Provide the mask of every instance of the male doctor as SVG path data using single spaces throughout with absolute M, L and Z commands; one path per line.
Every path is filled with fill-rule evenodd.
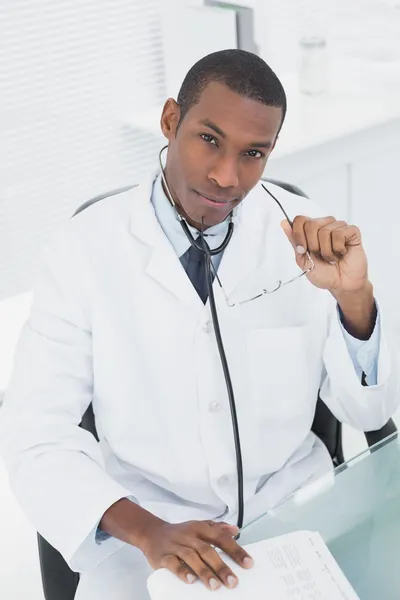
M 287 99 L 279 79 L 258 56 L 235 49 L 207 55 L 189 70 L 176 100 L 166 100 L 160 123 L 168 143 L 164 184 L 159 174 L 136 187 L 94 204 L 67 222 L 46 251 L 30 317 L 21 335 L 12 379 L 1 416 L 1 443 L 13 490 L 32 523 L 81 576 L 76 598 L 125 600 L 146 598 L 146 578 L 151 569 L 166 567 L 188 584 L 200 578 L 210 590 L 237 585 L 241 567 L 250 568 L 253 561 L 235 540 L 238 507 L 236 458 L 228 396 L 207 297 L 200 278 L 192 274 L 202 267 L 176 215 L 184 218 L 194 239 L 202 228 L 211 250 L 223 243 L 231 220 L 235 227 L 227 249 L 212 258 L 218 275 L 213 284 L 219 320 L 236 401 L 244 472 L 245 524 L 331 467 L 330 455 L 311 430 L 318 393 L 338 419 L 364 431 L 380 429 L 395 411 L 399 396 L 399 355 L 390 341 L 368 277 L 367 261 L 358 227 L 322 215 L 322 207 L 267 183 L 294 225 L 285 219 L 280 206 L 261 188 L 260 180 L 284 119 Z M 100 443 L 78 425 L 92 402 Z M 213 547 L 224 549 L 240 565 L 234 574 Z M 246 303 L 265 289 L 273 290 L 279 280 L 287 285 Z M 364 371 L 368 388 L 360 383 Z

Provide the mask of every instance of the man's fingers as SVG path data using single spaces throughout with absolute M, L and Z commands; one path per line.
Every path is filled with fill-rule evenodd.
M 177 551 L 179 559 L 185 563 L 198 577 L 206 586 L 209 590 L 217 590 L 221 585 L 221 581 L 216 574 L 202 559 L 196 550 L 190 547 L 180 546 Z M 215 551 L 210 546 L 210 550 Z
M 334 217 L 328 217 L 323 219 L 307 220 L 304 224 L 304 229 L 306 240 L 307 247 L 310 252 L 317 255 L 321 255 L 321 247 L 320 243 L 319 232 L 326 227 L 330 225 L 335 223 Z
M 179 577 L 183 582 L 191 584 L 196 581 L 197 577 L 189 567 L 175 556 L 173 555 L 168 555 L 163 558 L 161 565 L 164 568 L 166 568 Z
M 293 244 L 297 253 L 301 255 L 311 248 L 309 248 L 305 230 L 304 228 L 306 223 L 309 219 L 304 216 L 296 216 L 293 222 Z
M 201 533 L 201 538 L 205 541 L 212 544 L 227 553 L 236 563 L 245 568 L 248 568 L 252 566 L 253 562 L 249 555 L 233 538 L 226 530 L 223 526 L 217 529 L 209 528 Z
M 282 227 L 295 248 L 297 254 L 303 255 L 307 250 L 315 255 L 320 256 L 327 262 L 335 262 L 347 253 L 349 246 L 361 245 L 361 235 L 357 227 L 348 225 L 345 221 L 337 221 L 332 217 L 328 217 L 313 219 L 303 216 L 297 216 L 293 222 L 293 231 L 291 236 L 288 230 L 288 224 L 282 223 Z
M 222 536 L 218 542 L 218 547 L 231 557 L 237 564 L 244 568 L 251 568 L 253 565 L 253 560 L 247 552 L 233 539 L 227 536 Z
M 320 254 L 320 247 L 318 235 L 318 230 L 336 220 L 332 217 L 327 217 L 316 219 L 310 219 L 309 217 L 301 216 L 297 216 L 293 222 L 293 238 L 296 251 L 300 254 L 304 254 L 307 250 L 315 254 Z
M 232 588 L 236 586 L 238 582 L 236 575 L 232 571 L 226 564 L 212 546 L 204 542 L 199 542 L 196 549 L 205 564 L 206 563 L 218 577 L 221 582 L 228 587 Z
M 216 590 L 223 584 L 229 588 L 234 588 L 238 582 L 237 576 L 225 562 L 215 547 L 225 550 L 238 564 L 246 568 L 252 565 L 252 561 L 248 554 L 234 541 L 233 536 L 238 533 L 238 527 L 224 523 L 197 521 L 192 521 L 175 525 L 168 525 L 164 530 L 165 535 L 156 540 L 156 548 L 146 554 L 150 564 L 155 568 L 163 567 L 168 569 L 186 583 L 193 583 L 196 578 L 200 579 L 209 590 Z
M 346 237 L 345 232 L 348 228 L 347 226 L 343 226 L 343 227 L 333 230 L 331 235 L 332 239 L 332 247 L 334 252 L 340 256 L 344 256 L 348 251 L 346 244 Z
M 239 529 L 237 525 L 229 524 L 225 522 L 217 522 L 209 520 L 205 521 L 205 523 L 206 523 L 212 527 L 221 529 L 229 534 L 233 537 L 237 535 L 239 533 Z
M 347 227 L 346 223 L 342 221 L 337 221 L 320 228 L 318 231 L 319 248 L 319 252 L 323 259 L 328 262 L 335 262 L 347 252 L 345 241 L 345 237 L 343 234 Z

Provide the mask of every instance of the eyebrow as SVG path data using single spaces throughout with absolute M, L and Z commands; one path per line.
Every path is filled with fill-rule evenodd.
M 199 123 L 211 129 L 221 137 L 225 139 L 226 138 L 226 134 L 214 123 L 208 119 L 204 119 L 199 121 Z M 272 145 L 271 141 L 267 141 L 263 142 L 255 142 L 247 145 L 250 147 L 261 148 L 269 149 Z

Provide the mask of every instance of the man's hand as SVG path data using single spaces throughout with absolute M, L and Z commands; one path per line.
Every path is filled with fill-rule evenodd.
M 310 282 L 317 287 L 329 290 L 335 297 L 343 293 L 360 292 L 368 285 L 368 273 L 367 258 L 362 245 L 361 234 L 358 228 L 343 221 L 337 221 L 332 217 L 313 219 L 303 216 L 297 216 L 293 222 L 293 231 L 287 220 L 282 222 L 283 230 L 295 249 L 296 261 L 300 268 L 305 269 L 307 265 L 306 249 L 310 252 L 317 267 L 307 275 Z
M 193 521 L 177 524 L 169 524 L 127 498 L 121 498 L 105 512 L 99 524 L 101 530 L 116 538 L 134 546 L 141 550 L 152 567 L 156 569 L 165 567 L 177 575 L 187 583 L 193 583 L 198 576 L 210 590 L 216 589 L 223 584 L 231 588 L 237 585 L 238 579 L 213 547 L 216 547 L 226 552 L 236 563 L 245 568 L 251 567 L 253 562 L 249 555 L 232 539 L 239 531 L 236 526 L 210 521 Z
M 166 568 L 175 574 L 183 581 L 187 583 L 192 583 L 198 578 L 211 590 L 218 589 L 223 584 L 229 588 L 234 588 L 238 582 L 238 578 L 224 562 L 214 547 L 221 549 L 233 559 L 241 567 L 250 568 L 253 562 L 249 555 L 239 546 L 233 538 L 238 532 L 238 528 L 224 523 L 218 523 L 210 521 L 193 521 L 177 524 L 171 524 L 157 519 L 147 527 L 137 545 L 141 549 L 150 565 L 155 569 Z
M 315 268 L 307 274 L 307 278 L 316 287 L 329 290 L 336 300 L 342 311 L 345 326 L 348 332 L 355 337 L 364 340 L 369 339 L 375 326 L 376 316 L 376 307 L 373 294 L 373 288 L 368 279 L 368 271 L 367 258 L 362 245 L 361 233 L 357 227 L 348 225 L 345 221 L 337 221 L 332 217 L 313 219 L 303 216 L 297 216 L 293 222 L 293 231 L 287 220 L 282 222 L 282 228 L 295 250 L 296 262 L 301 269 L 306 270 L 309 262 L 306 255 L 308 249 L 315 264 Z

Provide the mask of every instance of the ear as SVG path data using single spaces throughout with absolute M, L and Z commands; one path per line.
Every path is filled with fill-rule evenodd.
M 167 98 L 169 99 L 165 102 L 160 121 L 161 129 L 163 134 L 169 141 L 173 138 L 175 138 L 180 116 L 180 108 L 176 101 L 172 98 Z

